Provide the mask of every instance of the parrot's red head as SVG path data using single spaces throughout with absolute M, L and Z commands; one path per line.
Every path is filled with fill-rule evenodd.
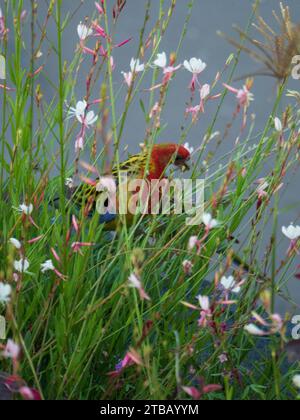
M 191 154 L 189 150 L 184 146 L 170 143 L 171 144 L 162 144 L 154 145 L 152 149 L 151 158 L 151 165 L 150 174 L 149 178 L 155 179 L 159 179 L 163 176 L 166 169 L 170 164 L 174 164 L 175 166 L 179 167 L 183 170 L 189 170 L 188 162 L 191 158 Z

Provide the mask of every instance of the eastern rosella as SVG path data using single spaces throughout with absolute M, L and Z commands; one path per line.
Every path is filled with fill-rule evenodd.
M 154 180 L 160 180 L 165 178 L 166 169 L 172 164 L 184 170 L 189 169 L 188 162 L 190 160 L 191 154 L 189 150 L 183 146 L 171 143 L 169 144 L 162 144 L 145 147 L 141 153 L 130 157 L 127 161 L 121 163 L 112 170 L 111 174 L 118 185 L 118 179 L 120 174 L 126 174 L 129 179 L 145 179 L 149 181 Z M 88 209 L 88 214 L 91 216 L 95 212 L 96 204 L 100 194 L 95 187 L 100 179 L 96 179 L 91 185 L 86 183 L 72 189 L 70 196 L 71 203 L 80 208 Z M 116 214 L 107 214 L 100 216 L 100 223 L 108 225 L 104 227 L 108 230 L 114 230 L 116 226 L 117 220 Z M 133 217 L 129 217 L 127 221 L 130 223 Z

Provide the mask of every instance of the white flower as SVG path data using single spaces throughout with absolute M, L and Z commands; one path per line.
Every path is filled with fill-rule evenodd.
M 4 56 L 0 54 L 0 79 L 6 79 L 6 63 L 5 58 Z
M 209 230 L 215 228 L 219 225 L 219 222 L 215 219 L 213 219 L 211 214 L 207 213 L 204 213 L 202 220 L 204 224 Z
M 10 238 L 9 241 L 9 243 L 15 247 L 15 248 L 19 250 L 19 248 L 20 250 L 22 246 L 20 241 L 14 238 Z
M 26 272 L 29 268 L 30 265 L 28 260 L 26 259 L 22 259 L 18 261 L 16 261 L 14 262 L 14 266 L 15 270 L 21 273 L 22 273 Z
M 88 37 L 92 35 L 93 33 L 92 29 L 87 27 L 86 25 L 81 22 L 80 23 L 77 27 L 77 32 L 80 39 L 81 40 L 83 41 L 84 40 Z
M 10 285 L 9 284 L 5 284 L 1 282 L 0 283 L 0 303 L 7 303 L 10 301 L 10 297 L 12 290 Z
M 92 126 L 98 119 L 98 117 L 99 116 L 95 115 L 94 111 L 89 111 L 86 116 L 82 122 L 86 125 L 86 127 Z
M 137 289 L 142 300 L 146 300 L 150 301 L 151 300 L 149 296 L 145 291 L 141 282 L 137 276 L 133 273 L 132 273 L 128 279 L 128 283 L 129 287 Z
M 69 177 L 71 178 L 67 178 L 65 182 L 66 187 L 69 187 L 67 188 L 72 189 L 74 186 L 74 182 L 73 178 Z
M 202 100 L 206 99 L 209 96 L 210 92 L 210 85 L 208 84 L 204 84 L 206 85 L 203 85 L 200 91 L 200 96 Z
M 87 103 L 84 99 L 83 101 L 78 101 L 75 108 L 71 106 L 68 112 L 68 118 L 71 118 L 75 116 L 81 124 L 84 118 L 86 109 L 87 109 Z
M 274 122 L 276 131 L 281 132 L 282 132 L 283 128 L 283 126 L 281 120 L 277 117 L 275 117 Z
M 41 264 L 41 271 L 43 274 L 47 272 L 48 271 L 54 271 L 55 269 L 55 268 L 53 264 L 52 260 L 47 260 L 45 263 Z
M 31 204 L 30 203 L 27 207 L 27 205 L 23 203 L 24 204 L 22 204 L 16 209 L 17 211 L 26 215 L 31 215 L 33 211 L 33 205 Z
M 125 82 L 129 88 L 131 86 L 133 79 L 133 73 L 131 72 L 121 72 L 122 76 L 123 75 Z
M 294 385 L 298 388 L 300 389 L 300 375 L 296 375 L 295 377 L 294 375 L 293 381 Z
M 5 358 L 16 360 L 19 358 L 20 352 L 20 346 L 14 342 L 15 341 L 9 339 L 3 352 L 2 351 L 2 356 Z
M 241 287 L 237 285 L 237 284 L 235 281 L 233 276 L 228 277 L 228 278 L 224 276 L 221 280 L 221 284 L 226 291 L 230 291 L 236 294 L 240 293 L 241 289 Z
M 136 288 L 136 289 L 140 289 L 142 286 L 142 285 L 140 281 L 137 276 L 133 273 L 134 274 L 131 274 L 128 280 L 129 282 L 129 287 Z
M 201 59 L 193 58 L 192 57 L 189 61 L 185 60 L 184 62 L 184 66 L 186 69 L 187 70 L 195 75 L 203 72 L 207 66 Z
M 165 52 L 164 52 L 160 54 L 157 54 L 157 58 L 154 62 L 154 65 L 164 69 L 167 65 L 167 56 Z
M 199 295 L 197 298 L 199 302 L 201 309 L 205 311 L 209 311 L 210 309 L 210 304 L 209 297 L 205 296 Z
M 193 154 L 194 150 L 194 148 L 193 147 L 188 144 L 190 143 L 185 143 L 184 146 L 184 148 L 188 150 L 190 153 L 191 154 Z
M 193 236 L 191 237 L 190 237 L 188 245 L 188 249 L 191 250 L 193 250 L 198 245 L 199 241 L 197 236 Z
M 297 240 L 300 236 L 300 226 L 294 226 L 292 223 L 288 228 L 284 227 L 282 227 L 282 231 L 285 236 L 289 239 L 293 241 Z
M 252 335 L 257 336 L 263 336 L 265 335 L 264 331 L 259 328 L 254 324 L 249 324 L 244 327 L 245 331 Z
M 140 63 L 140 61 L 138 58 L 137 60 L 133 58 L 132 57 L 130 64 L 131 72 L 137 72 L 135 73 L 143 72 L 145 69 L 145 65 Z

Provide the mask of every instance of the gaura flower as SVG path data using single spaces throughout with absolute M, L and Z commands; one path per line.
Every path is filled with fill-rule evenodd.
M 139 293 L 142 300 L 146 300 L 150 301 L 151 300 L 150 298 L 145 291 L 140 280 L 135 273 L 132 273 L 128 279 L 128 283 L 129 287 L 137 289 Z
M 71 106 L 68 112 L 68 118 L 76 117 L 77 118 L 79 122 L 81 122 L 83 117 L 84 117 L 86 109 L 87 109 L 87 103 L 84 99 L 83 101 L 78 101 L 75 108 Z
M 235 294 L 239 294 L 241 290 L 241 288 L 236 282 L 233 276 L 227 277 L 223 276 L 221 280 L 221 284 L 225 291 L 234 293 Z
M 235 94 L 238 102 L 237 108 L 234 114 L 234 116 L 238 115 L 242 108 L 243 110 L 243 117 L 242 130 L 245 129 L 247 121 L 247 111 L 250 104 L 250 102 L 254 100 L 254 96 L 250 91 L 251 88 L 253 84 L 253 79 L 247 79 L 247 81 L 245 85 L 241 89 L 237 89 L 233 87 L 226 84 L 223 84 L 225 88 L 226 88 L 231 92 Z
M 198 248 L 199 242 L 199 240 L 197 236 L 194 236 L 190 237 L 188 244 L 188 250 L 192 251 L 194 248 Z
M 88 112 L 87 112 L 86 116 L 82 118 L 82 124 L 87 128 L 94 125 L 94 123 L 98 120 L 98 116 L 96 115 L 95 115 L 94 111 L 90 111 Z
M 140 63 L 140 60 L 138 59 L 132 58 L 130 63 L 130 67 L 131 71 L 127 73 L 126 72 L 122 72 L 125 82 L 129 88 L 131 86 L 134 76 L 136 73 L 143 72 L 145 69 L 145 65 Z
M 217 227 L 220 223 L 215 219 L 213 219 L 212 215 L 209 213 L 204 213 L 202 220 L 208 231 Z
M 288 254 L 292 254 L 294 251 L 298 252 L 297 245 L 298 240 L 300 237 L 300 226 L 295 226 L 292 224 L 288 227 L 282 227 L 282 233 L 291 241 L 290 246 L 287 252 Z
M 183 64 L 184 64 L 185 69 L 194 74 L 197 75 L 201 73 L 206 69 L 207 65 L 200 59 L 198 59 L 194 57 L 189 60 L 185 60 Z
M 210 307 L 210 301 L 208 297 L 200 295 L 199 297 L 198 295 L 198 299 L 200 306 L 201 310 L 200 314 L 200 318 L 198 322 L 199 327 L 207 327 L 209 321 L 212 316 L 212 313 Z
M 189 61 L 185 60 L 183 64 L 186 70 L 187 70 L 193 74 L 192 80 L 189 86 L 189 88 L 193 91 L 195 91 L 197 82 L 199 86 L 200 84 L 198 78 L 199 75 L 206 69 L 207 65 L 200 59 L 195 58 L 191 58 Z
M 254 96 L 250 91 L 247 85 L 244 85 L 242 89 L 237 89 L 226 84 L 223 84 L 229 91 L 235 94 L 238 101 L 239 106 L 245 108 L 249 107 L 250 103 L 250 102 L 254 100 Z
M 7 343 L 3 352 L 2 351 L 2 356 L 5 358 L 14 360 L 18 360 L 18 359 L 20 355 L 20 346 L 13 341 L 14 340 L 9 339 L 7 342 Z
M 0 283 L 0 303 L 1 303 L 5 304 L 10 302 L 12 289 L 10 285 L 9 284 L 5 284 L 1 282 Z
M 14 269 L 20 273 L 26 273 L 29 268 L 30 264 L 28 260 L 22 258 L 21 260 L 17 261 L 14 262 Z
M 82 41 L 86 40 L 87 38 L 93 34 L 93 30 L 81 22 L 80 23 L 77 27 L 77 32 L 80 39 Z
M 211 89 L 210 85 L 209 84 L 205 84 L 200 88 L 199 92 L 200 96 L 200 103 L 197 105 L 186 109 L 186 113 L 191 113 L 192 115 L 193 121 L 196 121 L 199 113 L 204 113 L 205 111 L 205 105 L 206 101 L 214 99 L 218 99 L 221 95 L 221 94 L 214 95 L 210 95 Z
M 282 231 L 285 236 L 292 241 L 298 240 L 300 237 L 300 226 L 295 226 L 292 224 L 288 227 L 282 227 Z
M 177 70 L 181 68 L 181 64 L 177 65 L 179 66 L 174 66 L 175 60 L 175 56 L 171 57 L 171 62 L 169 66 L 166 64 L 168 64 L 167 60 L 167 56 L 165 52 L 158 54 L 156 59 L 153 63 L 154 66 L 162 69 L 164 74 L 164 76 L 162 84 L 157 85 L 151 88 L 150 90 L 158 89 L 159 88 L 168 83 L 171 79 L 173 75 Z
M 68 118 L 76 117 L 79 122 L 87 128 L 92 125 L 96 122 L 98 118 L 93 111 L 86 112 L 88 107 L 88 103 L 84 100 L 77 102 L 75 109 L 74 107 L 70 107 L 70 109 L 68 112 Z
M 210 303 L 209 298 L 208 296 L 204 296 L 200 295 L 199 294 L 198 299 L 201 309 L 205 311 L 209 311 L 210 307 Z
M 145 65 L 141 63 L 139 59 L 132 58 L 130 63 L 130 67 L 132 72 L 137 72 L 135 73 L 143 72 L 145 69 Z
M 154 65 L 163 69 L 166 68 L 167 64 L 167 56 L 165 52 L 157 54 L 157 58 L 156 59 L 153 63 Z
M 41 264 L 41 271 L 43 274 L 47 272 L 48 271 L 55 271 L 55 268 L 53 264 L 52 260 L 47 260 L 45 263 Z
M 22 246 L 21 242 L 15 238 L 10 238 L 9 241 L 9 243 L 17 249 L 20 250 Z
M 33 207 L 34 208 L 32 204 L 27 205 L 23 203 L 24 204 L 22 204 L 17 208 L 16 209 L 19 213 L 23 213 L 25 215 L 31 215 L 33 211 Z

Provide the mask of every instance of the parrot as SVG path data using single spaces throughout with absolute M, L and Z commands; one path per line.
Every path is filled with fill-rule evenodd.
M 118 186 L 119 176 L 126 174 L 129 179 L 144 179 L 149 181 L 156 180 L 160 180 L 166 178 L 165 173 L 167 168 L 173 164 L 184 172 L 190 169 L 189 164 L 191 157 L 191 153 L 185 146 L 172 143 L 165 143 L 144 147 L 141 153 L 132 156 L 127 160 L 114 167 L 109 175 L 112 176 Z M 74 186 L 68 193 L 68 197 L 72 205 L 79 209 L 88 208 L 88 216 L 91 217 L 95 213 L 96 207 L 96 203 L 99 198 L 100 193 L 96 189 L 99 179 L 97 179 L 91 184 L 83 183 L 78 186 Z M 116 214 L 107 213 L 99 217 L 99 224 L 105 224 L 104 230 L 115 230 L 118 222 L 118 218 Z M 129 226 L 135 217 L 128 215 L 126 218 Z

